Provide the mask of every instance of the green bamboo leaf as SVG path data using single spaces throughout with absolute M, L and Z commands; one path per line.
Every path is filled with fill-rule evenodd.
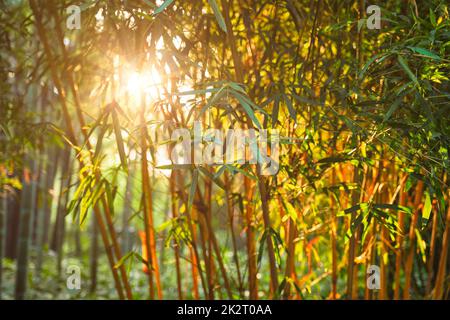
M 121 132 L 121 129 L 120 124 L 118 118 L 116 109 L 113 107 L 111 114 L 112 114 L 113 124 L 118 149 L 121 162 L 122 166 L 126 173 L 127 171 L 128 173 L 128 169 L 127 158 L 125 152 L 124 144 Z
M 437 23 L 436 21 L 436 17 L 434 12 L 432 8 L 430 8 L 429 11 L 430 17 L 430 21 L 433 27 L 436 27 Z
M 419 86 L 419 83 L 417 78 L 414 74 L 409 67 L 407 63 L 403 58 L 402 56 L 398 55 L 398 61 L 401 66 L 407 74 L 412 81 L 418 86 Z
M 100 127 L 100 132 L 96 142 L 95 151 L 93 157 L 94 161 L 99 162 L 101 150 L 102 149 L 104 134 L 105 136 L 107 129 L 107 125 Z
M 423 239 L 421 235 L 419 230 L 417 229 L 415 229 L 415 233 L 417 238 L 417 245 L 419 249 L 423 263 L 424 262 L 425 264 L 426 260 L 426 243 Z
M 293 205 L 289 202 L 285 200 L 283 200 L 282 203 L 285 210 L 287 214 L 283 217 L 286 217 L 286 221 L 289 217 L 292 221 L 296 221 L 297 219 L 297 213 Z
M 364 213 L 360 213 L 355 219 L 350 227 L 351 232 L 353 233 L 362 223 L 364 218 Z
M 257 261 L 258 269 L 260 268 L 261 263 L 264 251 L 264 248 L 266 241 L 265 241 L 268 235 L 269 231 L 266 229 L 263 233 L 261 238 L 259 242 L 260 244 L 258 251 Z
M 362 205 L 359 204 L 355 205 L 351 207 L 344 210 L 343 213 L 347 214 L 355 212 L 359 210 L 360 208 L 361 210 L 361 206 Z
M 302 300 L 305 300 L 305 298 L 303 294 L 301 289 L 295 281 L 292 281 L 292 285 L 293 284 L 296 291 L 300 296 Z
M 80 207 L 80 217 L 79 221 L 80 226 L 84 226 L 89 208 L 94 207 L 97 203 L 100 198 L 104 193 L 103 182 L 100 182 L 94 189 L 93 191 L 89 190 L 86 191 L 81 200 Z
M 102 111 L 100 115 L 96 120 L 93 125 L 90 126 L 90 129 L 86 136 L 85 141 L 83 145 L 83 149 L 84 148 L 89 140 L 90 136 L 92 135 L 96 128 L 100 127 L 102 129 L 104 128 L 99 126 L 103 120 L 107 118 L 110 112 L 110 108 L 111 107 L 107 106 L 106 107 L 102 109 Z
M 411 208 L 399 205 L 391 204 L 374 204 L 373 206 L 374 208 L 383 209 L 390 209 L 398 211 L 401 211 L 410 214 L 412 214 L 412 212 Z
M 226 25 L 224 19 L 217 3 L 215 0 L 208 0 L 208 2 L 210 5 L 213 11 L 217 21 L 221 29 L 226 33 L 227 31 Z
M 288 108 L 289 113 L 291 118 L 295 121 L 296 121 L 297 113 L 293 106 L 292 102 L 286 94 L 283 94 L 283 97 Z
M 192 174 L 192 180 L 190 189 L 189 193 L 188 202 L 188 213 L 192 212 L 191 211 L 194 199 L 198 181 L 198 175 L 199 171 L 196 169 L 195 169 Z
M 153 266 L 148 262 L 151 262 L 147 260 L 142 257 L 139 253 L 135 252 L 133 254 L 134 258 L 135 257 L 141 262 L 146 265 L 149 269 L 150 270 L 154 270 Z
M 126 254 L 127 255 L 122 256 L 122 257 L 114 266 L 115 269 L 117 269 L 121 267 L 125 261 L 127 261 L 130 257 L 134 256 L 134 253 L 136 252 L 131 251 Z
M 359 129 L 354 123 L 351 119 L 345 116 L 341 115 L 339 118 L 344 121 L 345 125 L 351 130 L 353 134 L 357 134 L 359 130 Z
M 227 91 L 226 87 L 222 87 L 214 94 L 216 95 L 212 96 L 201 110 L 198 116 L 200 117 L 204 112 L 216 102 L 226 95 Z M 190 119 L 190 115 L 189 113 L 188 120 Z M 195 108 L 192 108 L 192 112 L 194 109 Z
M 385 58 L 389 56 L 389 55 L 384 53 L 380 53 L 375 55 L 366 62 L 366 63 L 361 70 L 359 74 L 359 79 L 362 80 L 366 72 L 370 66 L 372 64 L 375 62 L 379 63 L 383 61 Z
M 431 202 L 431 198 L 429 192 L 426 192 L 425 195 L 426 196 L 424 205 L 422 211 L 422 219 L 428 220 L 430 216 L 432 207 Z
M 202 174 L 209 178 L 211 180 L 218 186 L 222 189 L 225 190 L 225 185 L 210 172 L 204 168 L 202 167 L 198 167 L 198 168 Z
M 173 219 L 170 219 L 164 222 L 156 228 L 157 232 L 161 232 L 168 228 L 169 227 L 171 227 L 173 223 Z
M 239 97 L 239 99 L 242 99 L 255 110 L 263 114 L 268 115 L 269 115 L 268 113 L 250 99 L 245 92 L 243 93 L 239 92 L 235 90 L 231 90 L 231 92 L 235 97 Z
M 279 286 L 276 292 L 276 296 L 277 298 L 280 297 L 284 290 L 286 286 L 286 284 L 289 279 L 290 278 L 285 277 L 279 285 Z
M 272 101 L 274 101 L 274 104 L 273 104 L 271 117 L 272 121 L 272 126 L 274 126 L 276 125 L 278 121 L 279 111 L 279 97 L 277 94 L 275 97 L 269 98 L 266 102 L 267 104 L 271 102 Z
M 112 216 L 114 216 L 114 196 L 112 190 L 111 185 L 107 180 L 103 180 L 104 182 L 105 189 L 106 199 L 108 203 L 108 207 Z
M 242 173 L 242 174 L 255 181 L 257 181 L 257 179 L 256 177 L 245 170 L 236 166 L 230 165 L 225 165 L 228 170 L 233 174 L 236 172 Z
M 228 85 L 233 89 L 236 91 L 243 93 L 241 94 L 246 94 L 245 90 L 244 89 L 240 84 L 233 82 L 229 82 Z
M 432 59 L 439 60 L 441 60 L 441 57 L 434 53 L 426 49 L 419 47 L 415 47 L 409 46 L 406 48 L 408 48 L 414 52 Z
M 248 102 L 242 95 L 237 93 L 238 92 L 233 92 L 234 95 L 238 100 L 244 109 L 247 114 L 250 118 L 257 128 L 261 129 L 262 128 L 260 123 L 258 119 L 256 117 L 254 112 L 252 108 Z
M 392 104 L 388 111 L 385 115 L 383 119 L 383 122 L 386 122 L 392 115 L 397 109 L 399 106 L 403 98 L 404 97 L 399 97 L 401 98 L 396 99 Z
M 226 169 L 226 166 L 224 165 L 220 167 L 218 171 L 214 174 L 214 178 L 217 179 L 221 176 Z
M 80 215 L 79 222 L 80 226 L 83 226 L 86 218 L 87 217 L 87 213 L 90 206 L 91 200 L 91 196 L 92 194 L 90 190 L 87 190 L 81 200 L 80 205 Z
M 90 176 L 88 176 L 82 178 L 79 185 L 76 190 L 73 196 L 73 199 L 68 206 L 67 209 L 69 213 L 78 209 L 86 189 L 88 187 L 92 180 Z

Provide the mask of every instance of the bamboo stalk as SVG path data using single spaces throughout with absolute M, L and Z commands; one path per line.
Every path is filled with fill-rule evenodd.
M 122 221 L 122 225 L 121 248 L 122 252 L 127 252 L 131 250 L 132 246 L 130 233 L 129 226 L 129 220 L 131 216 L 133 209 L 132 204 L 133 198 L 134 164 L 129 164 L 129 173 L 126 180 L 126 186 L 124 202 L 123 207 Z
M 62 258 L 64 254 L 64 238 L 66 231 L 65 232 L 66 229 L 65 216 L 61 216 L 60 222 L 60 225 L 58 229 L 57 238 L 58 265 L 58 270 L 60 275 L 62 271 Z M 69 173 L 69 177 L 67 177 L 67 180 L 65 192 L 63 206 L 63 208 L 66 208 L 69 202 L 70 191 L 70 187 L 72 179 L 72 177 Z M 70 161 L 70 157 L 68 157 L 68 168 L 67 172 L 71 173 L 71 168 L 72 164 Z
M 403 211 L 399 211 L 398 218 L 398 233 L 396 239 L 396 254 L 395 273 L 394 296 L 394 300 L 399 300 L 401 296 L 401 286 L 400 279 L 401 281 L 400 274 L 402 265 L 403 253 L 404 224 L 405 220 L 405 215 Z M 405 173 L 400 183 L 400 188 L 399 205 L 404 206 L 406 205 L 406 201 L 407 195 L 404 189 L 404 185 L 408 176 Z
M 54 248 L 57 253 L 57 265 L 58 275 L 61 276 L 62 264 L 62 254 L 65 223 L 65 209 L 68 202 L 69 190 L 66 190 L 66 194 L 64 196 L 64 190 L 69 188 L 71 179 L 70 170 L 70 149 L 65 149 L 63 157 L 63 161 L 61 171 L 61 177 L 60 188 L 57 211 L 57 215 L 55 223 L 55 230 L 53 238 Z M 66 173 L 70 173 L 68 177 L 64 177 Z M 65 180 L 67 181 L 65 184 Z
M 93 295 L 96 291 L 97 285 L 98 263 L 99 250 L 98 247 L 98 223 L 96 219 L 92 219 L 91 223 L 92 237 L 89 259 L 90 270 L 89 275 L 90 273 L 90 281 L 89 292 Z
M 357 239 L 356 230 L 355 229 L 350 237 L 348 257 L 348 261 L 347 284 L 347 299 L 356 299 L 357 297 L 354 288 L 354 278 L 356 271 L 354 260 L 356 256 L 356 249 Z M 360 195 L 355 189 L 352 193 L 352 204 L 355 205 L 359 202 Z M 354 167 L 354 174 L 353 179 L 354 183 L 358 185 L 360 180 L 359 175 L 359 171 L 357 167 Z M 350 227 L 352 226 L 356 218 L 356 213 L 352 212 L 350 220 Z
M 177 287 L 178 297 L 181 301 L 183 299 L 183 295 L 181 279 L 180 258 L 180 244 L 176 239 L 174 246 L 173 246 L 175 258 L 176 275 L 177 283 Z M 171 197 L 172 218 L 177 220 L 178 216 L 178 203 L 177 203 L 175 186 L 176 180 L 176 174 L 173 170 L 170 175 L 169 186 L 169 190 Z
M 25 161 L 30 165 L 30 169 L 25 168 L 24 172 L 23 183 L 22 182 L 23 188 L 21 193 L 20 216 L 20 223 L 19 221 L 20 232 L 18 242 L 17 265 L 15 292 L 15 299 L 20 300 L 25 299 L 26 291 L 27 287 L 28 273 L 29 245 L 30 245 L 30 229 L 31 215 L 34 209 L 34 205 L 36 197 L 36 190 L 33 186 L 32 178 L 33 180 L 32 172 L 35 172 L 36 162 L 29 159 Z
M 270 270 L 271 280 L 271 290 L 273 294 L 278 290 L 278 279 L 276 263 L 272 237 L 267 235 L 266 239 L 268 250 Z M 258 181 L 262 205 L 263 217 L 264 225 L 267 232 L 271 228 L 271 224 L 269 216 L 268 201 L 268 197 L 266 189 L 265 182 L 262 176 L 261 177 L 258 172 Z M 257 168 L 257 173 L 260 169 L 260 168 Z M 256 166 L 259 167 L 259 165 Z
M 190 211 L 192 212 L 187 214 L 188 225 L 192 236 L 191 243 L 191 252 L 192 270 L 192 274 L 194 282 L 194 287 L 197 279 L 197 274 L 200 275 L 200 279 L 204 293 L 205 300 L 208 296 L 208 290 L 207 283 L 204 277 L 200 262 L 200 259 L 198 251 L 197 238 L 197 234 L 196 229 L 194 225 L 193 219 L 191 215 L 193 210 Z M 187 201 L 184 202 L 187 204 Z
M 251 190 L 249 178 L 245 176 L 244 181 L 245 192 L 247 204 L 246 208 L 247 236 L 247 247 L 249 271 L 248 275 L 249 279 L 250 299 L 257 299 L 258 295 L 257 280 L 256 276 L 257 272 L 256 258 L 255 238 L 253 229 L 254 227 L 253 222 L 253 212 L 250 206 L 252 192 Z M 227 30 L 227 40 L 231 50 L 234 64 L 235 75 L 238 82 L 243 83 L 244 82 L 242 65 L 237 48 L 229 13 L 230 8 L 228 0 L 222 0 L 221 4 L 223 9 L 224 18 Z M 274 274 L 271 258 L 271 273 Z M 272 287 L 276 282 L 275 278 L 272 282 Z M 274 249 L 271 247 L 269 254 L 270 255 Z M 267 237 L 269 242 L 272 243 L 270 237 Z M 267 222 L 268 218 L 266 215 L 265 222 Z M 277 284 L 274 290 L 277 290 Z
M 188 214 L 188 222 L 190 229 L 192 238 L 191 245 L 189 249 L 191 262 L 191 266 L 193 291 L 193 295 L 195 299 L 199 299 L 198 276 L 200 275 L 201 282 L 204 293 L 205 299 L 208 295 L 207 288 L 200 265 L 200 261 L 196 243 L 197 239 L 197 234 L 190 217 Z
M 450 201 L 448 204 L 446 220 L 445 229 L 443 236 L 441 253 L 438 270 L 436 278 L 433 299 L 443 299 L 444 290 L 446 281 L 446 276 L 447 262 L 448 252 L 450 237 Z
M 213 239 L 214 235 L 211 227 L 211 197 L 212 187 L 211 180 L 205 178 L 204 185 L 204 195 L 202 198 L 203 211 L 201 213 L 202 219 L 200 219 L 201 223 L 200 224 L 204 223 L 206 231 L 205 233 L 206 237 L 207 245 L 207 259 L 209 260 L 207 266 L 208 266 L 206 270 L 210 274 L 211 282 L 213 286 L 210 290 L 210 295 L 214 300 L 214 290 L 217 286 L 216 285 L 217 278 L 216 280 L 215 266 L 213 252 Z M 200 195 L 200 190 L 198 186 L 198 193 L 196 194 Z M 202 122 L 205 122 L 204 118 Z M 220 256 L 217 257 L 220 258 Z M 220 296 L 220 290 L 219 293 Z
M 249 291 L 249 298 L 253 300 L 254 299 L 258 299 L 257 266 L 257 259 L 255 237 L 255 224 L 253 211 L 253 207 L 251 204 L 251 200 L 253 196 L 253 187 L 251 186 L 251 182 L 248 177 L 244 177 L 244 187 L 246 191 L 245 197 L 247 204 L 245 208 L 246 230 L 247 235 L 246 239 L 247 245 L 248 275 Z
M 197 232 L 193 221 L 192 212 L 186 212 L 187 223 L 191 237 L 189 249 L 190 256 L 193 292 L 194 299 L 199 299 L 198 278 L 200 276 L 200 280 L 204 294 L 204 298 L 208 297 L 208 292 L 201 265 L 198 251 L 197 238 Z M 180 174 L 176 174 L 177 179 L 176 181 L 181 199 L 186 208 L 188 207 L 188 198 L 186 193 L 184 189 L 183 182 L 184 177 Z
M 211 241 L 214 252 L 215 252 L 216 258 L 218 260 L 218 264 L 221 271 L 224 283 L 229 299 L 232 299 L 233 297 L 231 290 L 230 282 L 229 282 L 227 274 L 219 248 L 215 235 L 211 233 L 210 236 Z M 209 230 L 209 232 L 213 232 L 212 231 L 212 227 L 210 223 L 211 222 L 206 221 L 206 225 Z
M 203 216 L 199 217 L 197 211 L 194 207 L 191 212 L 192 212 L 198 222 L 199 225 L 202 253 L 205 266 L 206 279 L 208 290 L 207 300 L 214 300 L 214 292 L 213 269 L 212 262 L 210 258 L 209 259 L 210 252 L 208 252 L 209 247 L 208 246 L 208 235 L 207 228 L 205 224 L 205 219 L 204 221 Z
M 156 255 L 156 247 L 153 220 L 153 208 L 152 193 L 149 178 L 147 154 L 147 130 L 145 126 L 145 104 L 143 104 L 141 114 L 141 149 L 142 153 L 141 158 L 141 165 L 142 183 L 144 202 L 144 220 L 146 237 L 149 262 L 150 262 L 149 274 L 150 288 L 149 286 L 150 293 L 150 297 L 152 300 L 154 296 L 153 283 L 153 275 L 155 276 L 156 288 L 158 299 L 162 299 L 162 293 L 157 256 Z M 143 97 L 142 97 L 140 102 L 145 103 Z
M 295 244 L 294 242 L 296 234 L 296 225 L 294 220 L 290 217 L 286 221 L 287 236 L 286 234 L 287 241 L 287 253 L 288 255 L 286 263 L 285 272 L 285 279 L 295 279 Z M 290 290 L 291 285 L 287 280 L 283 292 L 283 299 L 289 299 L 291 295 Z M 280 211 L 281 209 L 281 203 L 280 205 Z
M 3 293 L 3 260 L 5 251 L 6 235 L 6 219 L 8 207 L 7 202 L 7 191 L 5 187 L 2 187 L 0 193 L 0 300 L 2 299 Z M 6 169 L 3 173 L 3 169 L 0 165 L 0 174 L 6 174 Z
M 51 76 L 58 93 L 58 97 L 61 104 L 63 116 L 66 126 L 66 131 L 68 139 L 73 146 L 78 145 L 75 135 L 70 115 L 68 109 L 62 84 L 59 78 L 54 64 L 50 62 L 50 68 Z M 104 245 L 108 256 L 108 260 L 110 264 L 110 268 L 112 272 L 118 294 L 121 299 L 123 299 L 122 286 L 119 279 L 116 268 L 114 268 L 115 263 L 112 251 L 110 250 L 108 236 L 103 222 L 101 219 L 101 213 L 95 206 L 94 210 L 101 232 Z M 35 19 L 36 30 L 44 48 L 44 51 L 48 61 L 53 61 L 53 56 L 51 48 L 48 41 L 42 21 L 42 17 L 35 0 L 28 0 Z M 83 164 L 82 160 L 78 156 L 78 159 L 81 165 Z M 120 268 L 124 270 L 122 265 Z
M 427 259 L 427 273 L 428 271 L 427 277 L 426 292 L 430 294 L 431 294 L 432 285 L 432 281 L 435 275 L 434 269 L 435 255 L 435 251 L 437 238 L 438 220 L 438 212 L 439 212 L 435 206 L 433 206 L 432 213 L 433 214 L 432 221 L 432 227 L 430 245 L 429 252 L 429 256 Z
M 380 285 L 379 300 L 388 300 L 388 295 L 387 289 L 388 277 L 389 249 L 386 242 L 389 242 L 389 237 L 387 229 L 384 224 L 380 224 L 381 234 L 381 243 L 380 266 Z M 381 185 L 378 189 L 380 203 L 389 203 L 389 189 L 387 185 L 388 179 L 388 171 L 389 167 L 385 164 L 383 159 L 380 162 L 380 180 Z M 383 158 L 383 152 L 381 157 Z
M 415 192 L 414 209 L 414 213 L 411 220 L 409 232 L 409 247 L 405 265 L 405 282 L 403 294 L 403 298 L 406 300 L 410 299 L 411 278 L 414 260 L 416 245 L 415 247 L 416 233 L 416 228 L 420 212 L 418 208 L 421 202 L 424 189 L 424 184 L 422 180 L 419 180 L 417 184 Z
M 232 197 L 230 193 L 230 189 L 227 187 L 225 191 L 226 202 L 228 217 L 228 219 L 231 235 L 233 250 L 233 257 L 236 269 L 237 274 L 238 286 L 239 293 L 241 298 L 243 298 L 243 288 L 244 290 L 243 282 L 241 274 L 239 261 L 237 244 L 235 231 L 234 226 L 234 209 Z M 225 185 L 231 187 L 231 183 L 227 171 L 224 174 L 224 179 Z
M 331 299 L 337 299 L 337 244 L 336 238 L 337 232 L 337 223 L 336 210 L 335 208 L 336 204 L 333 196 L 331 196 L 330 199 L 331 223 L 330 234 L 331 232 L 331 240 L 332 262 L 332 282 Z M 336 175 L 335 170 L 333 167 L 331 170 L 331 184 L 333 187 L 336 183 Z

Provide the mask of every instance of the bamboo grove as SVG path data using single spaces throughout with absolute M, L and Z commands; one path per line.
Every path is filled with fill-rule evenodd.
M 436 0 L 389 1 L 287 0 L 103 1 L 7 0 L 1 2 L 0 58 L 0 294 L 2 299 L 63 298 L 164 299 L 449 299 L 449 258 L 450 222 L 449 161 L 450 129 L 450 26 L 448 2 Z M 178 127 L 194 131 L 194 120 L 204 127 L 225 130 L 229 128 L 277 130 L 280 134 L 279 169 L 274 175 L 262 175 L 258 164 L 176 165 L 168 157 L 175 145 L 170 136 Z M 67 270 L 74 265 L 81 269 L 81 289 L 66 288 Z M 368 5 L 381 7 L 381 27 L 368 29 Z M 70 29 L 67 24 L 69 6 L 80 6 L 80 28 Z M 379 269 L 379 288 L 372 290 L 367 279 L 373 265 Z

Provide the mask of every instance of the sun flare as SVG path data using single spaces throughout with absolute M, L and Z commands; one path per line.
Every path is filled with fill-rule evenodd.
M 142 72 L 133 71 L 128 75 L 126 85 L 126 91 L 135 101 L 139 101 L 142 94 L 147 98 L 155 99 L 160 98 L 162 86 L 162 80 L 160 74 L 156 69 L 154 67 Z

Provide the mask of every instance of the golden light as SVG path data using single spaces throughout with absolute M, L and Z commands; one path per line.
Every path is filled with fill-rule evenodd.
M 162 80 L 160 75 L 156 68 L 152 67 L 151 68 L 142 72 L 133 71 L 129 74 L 127 78 L 126 89 L 131 98 L 138 102 L 142 93 L 146 98 L 155 99 L 161 98 L 160 97 L 162 86 Z
M 128 96 L 127 107 L 136 110 L 142 107 L 142 98 L 147 103 L 163 98 L 162 94 L 164 83 L 162 77 L 155 67 L 148 67 L 139 72 L 133 69 L 129 70 L 125 69 L 123 73 L 123 79 L 121 87 L 122 94 L 126 92 Z M 149 164 L 149 171 L 153 170 L 159 175 L 169 177 L 171 172 L 170 170 L 155 169 L 158 166 L 168 165 L 172 163 L 169 158 L 167 146 L 165 144 L 157 147 L 155 155 L 155 165 L 153 166 Z M 149 111 L 146 115 L 147 120 L 151 119 L 158 116 Z M 152 156 L 149 151 L 146 157 L 151 160 Z M 120 162 L 120 158 L 116 159 L 118 165 Z
M 132 72 L 129 76 L 127 82 L 127 91 L 129 95 L 130 95 L 138 101 L 141 93 L 142 87 L 142 82 L 143 80 L 141 75 L 137 72 Z

